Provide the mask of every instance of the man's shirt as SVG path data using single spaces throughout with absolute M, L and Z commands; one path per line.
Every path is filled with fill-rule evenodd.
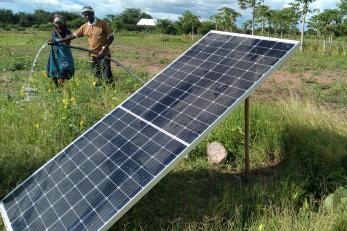
M 78 29 L 73 34 L 77 37 L 81 37 L 86 35 L 88 38 L 89 48 L 93 51 L 97 53 L 98 53 L 107 42 L 108 38 L 113 35 L 113 31 L 105 21 L 95 18 L 93 23 L 88 22 L 84 24 Z M 110 56 L 110 52 L 109 48 L 107 48 L 104 53 L 106 56 Z M 91 54 L 92 56 L 96 56 L 97 55 Z

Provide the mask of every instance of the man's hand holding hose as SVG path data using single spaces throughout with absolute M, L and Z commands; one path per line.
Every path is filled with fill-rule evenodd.
M 105 46 L 107 45 L 101 47 L 103 48 L 98 52 L 97 56 L 100 57 L 104 57 L 104 54 L 107 47 Z
M 70 41 L 76 38 L 76 36 L 75 36 L 72 34 L 67 36 L 63 39 L 56 39 L 55 41 L 49 40 L 48 41 L 48 45 L 58 45 L 58 44 L 66 41 Z

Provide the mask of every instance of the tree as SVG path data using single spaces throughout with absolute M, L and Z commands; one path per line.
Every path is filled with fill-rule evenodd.
M 251 33 L 252 31 L 252 20 L 248 20 L 242 24 L 242 26 L 244 33 Z
M 343 19 L 343 17 L 340 12 L 336 9 L 326 9 L 321 13 L 311 18 L 316 23 L 314 24 L 310 24 L 316 27 L 315 29 L 320 32 L 324 35 L 323 52 L 325 52 L 327 39 L 328 39 L 329 44 L 329 48 L 331 49 L 333 41 L 333 37 L 336 32 L 338 32 Z
M 273 21 L 274 33 L 276 37 L 279 29 L 281 31 L 280 16 L 281 18 L 280 10 L 273 10 L 273 14 L 272 19 Z M 284 35 L 281 33 L 281 38 L 283 38 L 282 36 Z
M 170 20 L 166 19 L 161 19 L 159 20 L 158 21 L 158 26 L 161 30 L 161 32 L 167 34 L 176 35 L 178 32 L 177 25 L 176 27 L 175 23 Z
M 78 27 L 84 23 L 84 21 L 78 13 L 63 11 L 53 12 L 48 12 L 44 10 L 40 9 L 41 10 L 36 10 L 32 13 L 18 12 L 20 13 L 13 14 L 11 10 L 0 9 L 0 23 L 9 24 L 18 24 L 23 27 L 27 27 L 34 26 L 37 28 L 45 28 L 50 27 L 53 19 L 53 14 L 58 14 L 64 16 L 66 21 L 69 26 L 74 28 Z
M 79 18 L 75 18 L 70 20 L 66 20 L 67 24 L 69 28 L 78 28 L 86 22 L 80 17 Z
M 16 14 L 18 17 L 19 21 L 19 25 L 23 27 L 29 27 L 33 25 L 35 20 L 32 14 L 29 14 L 24 12 L 20 12 Z
M 255 20 L 256 9 L 259 4 L 261 4 L 261 2 L 257 0 L 238 0 L 241 10 L 242 9 L 246 10 L 248 8 L 252 8 L 252 34 L 254 34 Z
M 341 25 L 341 34 L 346 35 L 347 35 L 347 0 L 341 0 L 337 5 L 340 12 L 344 20 L 343 21 Z
M 201 24 L 200 23 L 199 17 L 193 14 L 188 10 L 180 17 L 179 18 L 179 23 L 184 31 L 189 33 L 191 34 L 191 38 L 193 41 L 194 37 L 194 33 Z
M 270 15 L 270 7 L 262 4 L 263 5 L 260 5 L 257 9 L 256 13 L 257 17 L 260 22 L 261 26 L 261 30 L 263 36 L 264 35 L 264 31 L 266 20 L 269 19 Z
M 32 16 L 33 16 L 34 20 L 34 24 L 40 25 L 41 24 L 46 24 L 52 21 L 53 17 L 53 14 L 49 12 L 42 10 L 35 10 L 35 11 Z
M 7 9 L 0 9 L 0 23 L 9 24 L 13 24 L 15 23 L 15 19 L 14 15 L 12 11 Z
M 236 27 L 236 18 L 241 16 L 242 15 L 233 9 L 227 7 L 223 7 L 223 8 L 218 9 L 218 13 L 216 17 L 219 21 L 223 27 L 223 29 L 229 31 L 233 31 Z
M 106 19 L 110 22 L 110 25 L 114 32 L 118 34 L 119 35 L 121 29 L 124 28 L 124 23 L 121 16 L 120 15 L 116 15 L 108 14 L 110 15 L 106 15 Z
M 152 18 L 152 16 L 144 12 L 140 12 L 142 11 L 140 9 L 132 8 L 127 8 L 119 15 L 125 27 L 129 30 L 134 30 L 136 29 L 136 25 L 141 18 L 145 18 L 150 19 Z
M 202 23 L 201 21 L 201 26 L 197 29 L 199 29 L 199 34 L 205 35 L 206 34 L 211 30 L 213 30 L 215 26 L 214 22 L 210 21 L 203 21 Z
M 281 38 L 283 38 L 285 32 L 289 33 L 292 30 L 296 30 L 296 26 L 299 19 L 297 14 L 294 12 L 292 8 L 288 7 L 281 9 L 274 12 L 274 16 L 273 17 L 276 30 L 277 28 L 280 30 L 280 34 Z
M 222 18 L 218 15 L 213 15 L 215 16 L 211 16 L 210 19 L 213 24 L 214 24 L 215 30 L 217 30 L 222 27 Z
M 82 22 L 84 22 L 83 19 L 80 14 L 74 12 L 62 11 L 57 11 L 59 12 L 55 12 L 54 14 L 58 14 L 64 16 L 64 17 L 67 22 L 71 21 L 75 21 L 80 20 Z
M 268 36 L 270 36 L 270 34 L 273 29 L 273 27 L 275 23 L 274 20 L 275 22 L 275 16 L 276 10 L 274 10 L 270 9 L 266 15 L 266 22 L 268 26 Z
M 347 15 L 347 0 L 341 0 L 337 5 L 339 10 L 344 17 L 346 17 Z
M 321 27 L 320 22 L 319 15 L 314 15 L 309 19 L 308 24 L 307 26 L 309 31 L 311 31 L 315 32 L 317 37 L 319 37 L 321 33 Z
M 301 40 L 300 49 L 302 52 L 304 45 L 304 34 L 306 19 L 307 13 L 311 12 L 309 8 L 309 4 L 312 3 L 317 0 L 295 0 L 294 4 L 293 2 L 292 5 L 293 9 L 300 15 L 301 19 Z

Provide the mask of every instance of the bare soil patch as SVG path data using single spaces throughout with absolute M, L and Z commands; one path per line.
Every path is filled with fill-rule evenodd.
M 298 96 L 303 96 L 306 88 L 313 84 L 326 84 L 343 83 L 347 83 L 347 71 L 338 70 L 333 72 L 331 71 L 326 71 L 317 73 L 313 72 L 301 73 L 293 73 L 285 71 L 276 71 L 258 87 L 254 94 L 254 98 L 260 100 L 278 100 L 286 98 L 293 95 Z

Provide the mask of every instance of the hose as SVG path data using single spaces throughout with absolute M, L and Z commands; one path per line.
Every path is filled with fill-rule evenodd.
M 114 63 L 118 66 L 122 68 L 131 75 L 139 81 L 145 84 L 145 82 L 139 77 L 129 68 L 124 65 L 116 60 L 108 56 L 103 56 L 107 59 Z M 92 50 L 85 48 L 75 46 L 67 45 L 59 43 L 52 43 L 49 45 L 60 46 L 65 47 L 78 50 L 87 52 L 96 54 Z

